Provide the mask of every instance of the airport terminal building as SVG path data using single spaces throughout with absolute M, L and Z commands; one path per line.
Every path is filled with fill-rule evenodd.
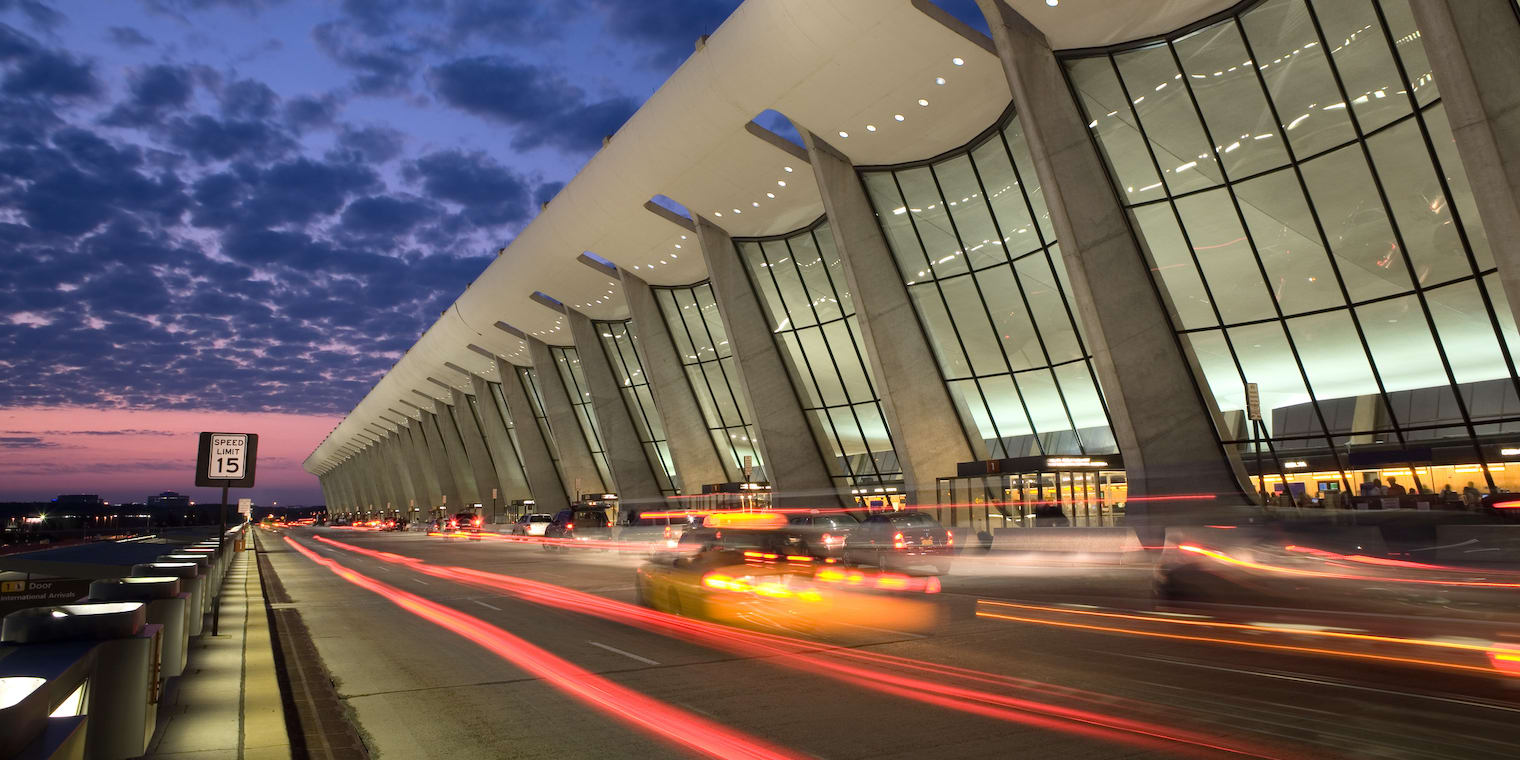
M 1514 0 L 978 0 L 990 36 L 925 0 L 747 0 L 661 87 L 449 308 L 304 462 L 320 478 L 330 513 L 419 515 L 477 507 L 493 522 L 524 511 L 553 512 L 589 495 L 616 494 L 624 505 L 769 503 L 790 506 L 977 505 L 940 513 L 946 525 L 1016 527 L 1030 504 L 1060 502 L 1081 525 L 1107 522 L 1121 508 L 1197 501 L 1236 505 L 1268 498 L 1336 507 L 1387 495 L 1377 482 L 1437 499 L 1520 490 L 1520 337 L 1511 304 L 1520 300 L 1520 14 Z

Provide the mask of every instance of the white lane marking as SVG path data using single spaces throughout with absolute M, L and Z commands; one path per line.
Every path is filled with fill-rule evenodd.
M 1509 712 L 1520 712 L 1520 708 L 1511 707 L 1493 703 L 1453 698 L 1415 692 L 1399 691 L 1280 673 L 1239 669 L 1203 664 L 1175 658 L 1115 653 L 1110 653 L 1116 656 L 1182 665 L 1193 667 L 1275 679 L 1301 682 L 1361 691 L 1367 691 L 1409 698 L 1416 698 Z
M 420 579 L 414 578 L 412 578 L 413 581 L 423 585 L 430 585 L 429 583 Z
M 660 663 L 656 661 L 595 641 L 587 641 L 587 643 L 600 648 L 649 665 L 659 665 Z
M 474 603 L 492 610 L 498 611 L 502 611 L 502 609 L 493 605 L 479 600 L 472 600 Z

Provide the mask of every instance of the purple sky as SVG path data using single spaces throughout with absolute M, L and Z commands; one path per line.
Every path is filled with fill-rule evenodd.
M 738 0 L 87 0 L 74 2 L 0 0 L 0 272 L 0 415 L 0 500 L 43 498 L 65 492 L 96 491 L 113 500 L 138 500 L 161 488 L 188 491 L 192 461 L 161 460 L 162 478 L 142 477 L 130 446 L 108 448 L 74 443 L 58 429 L 87 430 L 90 441 L 112 440 L 97 428 L 133 414 L 123 437 L 172 438 L 199 429 L 260 425 L 303 432 L 277 448 L 285 454 L 259 471 L 281 490 L 241 494 L 288 503 L 321 500 L 315 479 L 299 471 L 299 462 L 466 285 L 625 119 L 738 4 Z M 267 413 L 305 419 L 306 425 L 276 423 Z

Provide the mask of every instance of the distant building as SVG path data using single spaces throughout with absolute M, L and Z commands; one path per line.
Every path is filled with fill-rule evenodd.
M 97 494 L 64 494 L 54 498 L 53 503 L 61 508 L 85 508 L 98 507 L 107 504 Z
M 192 504 L 188 496 L 172 491 L 166 491 L 154 496 L 148 497 L 148 506 L 152 508 L 171 509 L 186 509 Z

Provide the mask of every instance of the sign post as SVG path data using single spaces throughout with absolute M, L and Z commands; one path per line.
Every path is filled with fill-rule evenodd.
M 1262 422 L 1258 384 L 1253 382 L 1246 382 L 1245 391 L 1247 413 L 1252 429 L 1252 441 L 1255 451 L 1256 467 L 1258 482 L 1258 491 L 1264 505 L 1267 497 L 1264 473 L 1262 469 L 1261 443 L 1258 439 L 1258 429 Z
M 224 548 L 227 529 L 226 514 L 229 488 L 250 488 L 254 486 L 258 435 L 249 433 L 200 432 L 195 485 L 199 487 L 222 487 L 219 514 L 220 532 L 218 538 L 219 554 Z M 218 588 L 213 609 L 213 636 L 218 632 L 220 593 Z

